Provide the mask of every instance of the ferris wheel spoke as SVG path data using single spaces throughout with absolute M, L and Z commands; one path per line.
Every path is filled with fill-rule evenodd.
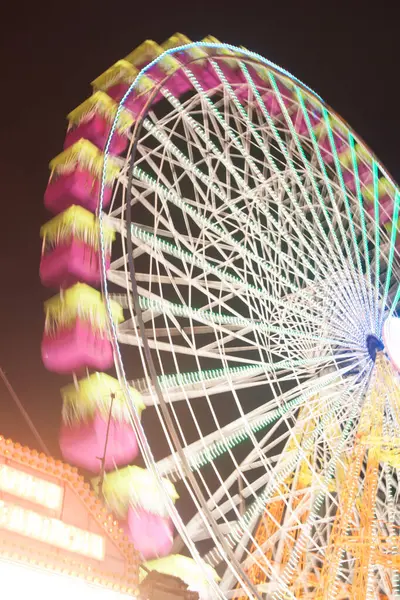
M 293 193 L 292 195 L 290 188 L 287 185 L 283 187 L 285 187 L 285 191 L 288 193 L 289 197 L 293 197 Z M 282 173 L 279 171 L 280 170 L 275 168 L 275 173 L 278 173 L 282 183 Z M 266 154 L 266 157 L 269 162 L 271 160 L 269 156 L 269 155 Z M 211 101 L 208 98 L 208 103 L 212 105 Z M 323 251 L 320 256 L 320 257 L 324 256 L 324 255 Z M 260 147 L 263 148 L 262 144 L 260 144 Z
M 230 232 L 227 238 L 230 242 L 233 240 L 232 235 L 240 231 L 240 227 L 238 225 L 237 228 L 232 231 L 232 228 L 230 228 Z M 294 289 L 291 283 L 284 277 L 280 276 L 279 278 L 281 279 L 284 286 L 288 286 Z M 224 227 L 224 221 L 219 218 L 217 222 L 219 227 Z M 296 275 L 303 278 L 304 276 L 300 270 L 296 268 Z M 265 272 L 265 263 L 260 262 L 257 258 L 257 262 Z M 290 267 L 288 262 L 286 268 L 289 274 L 293 269 L 293 267 Z M 250 259 L 257 256 L 253 250 L 250 255 Z M 251 244 L 248 239 L 246 244 L 247 248 L 251 248 Z M 273 249 L 274 247 L 274 243 L 268 240 L 268 242 Z M 267 273 L 271 278 L 271 272 L 268 273 L 268 268 Z M 277 277 L 276 273 L 273 273 L 273 277 Z M 261 241 L 265 241 L 265 237 L 263 237 Z M 227 199 L 222 197 L 225 202 Z M 223 195 L 219 194 L 220 198 Z M 207 182 L 210 184 L 211 186 L 211 182 Z M 240 211 L 236 211 L 240 214 Z M 232 205 L 232 210 L 234 208 Z M 249 252 L 249 250 L 246 251 Z
M 232 87 L 227 80 L 220 69 L 217 66 L 221 79 L 224 83 L 225 88 L 228 92 L 235 105 L 244 118 L 247 118 L 245 111 L 243 107 L 238 100 L 234 92 Z M 287 161 L 291 168 L 291 172 L 300 188 L 303 192 L 304 197 L 304 185 L 301 181 L 293 164 L 290 160 L 286 152 L 281 152 L 286 155 Z M 242 63 L 241 66 L 245 73 L 249 83 L 252 87 L 257 98 L 262 99 L 256 89 L 255 91 L 254 83 L 251 79 L 246 68 Z M 288 117 L 287 109 L 284 105 L 279 89 L 276 95 L 281 105 L 284 109 L 285 116 Z M 272 123 L 272 120 L 261 100 L 260 107 L 265 117 Z M 263 148 L 262 140 L 256 132 L 254 134 L 259 144 L 260 148 Z M 276 91 L 277 89 L 275 81 L 272 74 L 268 74 L 274 86 Z M 249 127 L 254 131 L 254 126 L 249 122 Z M 285 148 L 278 143 L 281 151 Z M 305 165 L 308 169 L 308 164 L 306 160 Z M 301 145 L 298 146 L 301 152 Z M 276 140 L 280 140 L 279 135 Z M 291 121 L 289 126 L 292 126 Z M 331 255 L 334 255 L 333 251 Z
M 232 238 L 230 234 L 225 233 L 220 227 L 210 222 L 199 214 L 193 208 L 189 206 L 174 193 L 170 191 L 161 188 L 159 185 L 155 184 L 155 189 L 157 189 L 159 196 L 164 196 L 166 200 L 171 200 L 178 208 L 183 208 L 188 215 L 199 225 L 207 230 L 211 229 L 217 235 L 221 236 L 237 250 L 239 254 L 243 259 L 247 259 L 254 262 L 265 268 L 264 261 L 257 256 L 250 252 L 241 244 Z M 307 290 L 298 290 L 298 288 L 288 281 L 286 281 L 285 286 L 292 291 L 296 291 L 301 296 L 307 298 Z M 144 181 L 150 181 L 147 175 L 141 172 L 136 172 L 136 175 Z M 278 279 L 286 280 L 279 276 Z M 275 283 L 272 279 L 271 284 Z
M 187 305 L 181 305 L 167 301 L 163 298 L 148 293 L 146 289 L 139 288 L 139 293 L 142 293 L 139 300 L 143 309 L 154 311 L 155 315 L 170 315 L 187 318 L 201 323 L 206 326 L 211 323 L 216 331 L 227 334 L 230 339 L 237 339 L 247 343 L 250 347 L 254 344 L 253 340 L 245 337 L 244 333 L 256 331 L 262 334 L 277 334 L 277 336 L 284 336 L 290 338 L 296 338 L 309 341 L 312 340 L 317 340 L 328 343 L 334 343 L 338 346 L 344 345 L 337 340 L 313 335 L 313 332 L 304 328 L 303 332 L 300 328 L 288 329 L 284 329 L 277 326 L 267 324 L 261 320 L 254 320 L 242 317 L 238 314 L 224 314 L 201 309 L 193 309 Z M 128 308 L 129 304 L 124 296 L 118 295 L 113 297 L 118 300 L 122 306 Z M 355 352 L 359 349 L 355 345 L 353 349 Z M 180 332 L 185 332 L 185 328 L 180 328 Z M 123 324 L 119 329 L 126 329 Z M 186 331 L 190 331 L 190 329 L 186 327 Z M 219 301 L 223 307 L 223 302 Z M 231 332 L 235 332 L 234 337 Z M 345 348 L 350 348 L 347 344 Z M 215 345 L 216 341 L 211 344 Z
M 339 377 L 347 373 L 344 368 L 341 374 L 336 373 L 325 375 L 315 381 L 311 386 L 309 382 L 299 385 L 287 392 L 275 397 L 264 406 L 257 408 L 227 425 L 187 446 L 184 452 L 192 468 L 197 468 L 206 464 L 248 438 L 246 425 L 256 432 L 260 431 L 278 421 L 285 413 L 295 414 L 297 410 L 323 387 L 326 394 L 332 385 L 334 390 Z M 224 381 L 227 373 L 226 369 L 213 371 L 184 373 L 174 376 L 162 376 L 159 381 L 162 389 L 166 391 L 169 401 L 173 401 L 170 395 L 178 388 L 189 395 L 195 385 L 201 393 L 196 397 L 210 396 L 213 392 L 212 386 L 216 381 L 218 386 Z M 235 389 L 239 389 L 238 382 L 242 381 L 247 378 L 247 385 L 251 385 L 252 377 L 256 378 L 264 375 L 263 371 L 256 367 L 244 367 L 228 370 L 229 385 L 235 384 Z M 178 477 L 177 464 L 178 457 L 172 455 L 158 463 L 160 472 L 174 478 Z M 145 385 L 140 382 L 134 382 L 134 386 L 141 390 L 146 390 Z M 224 387 L 219 387 L 216 393 L 224 393 L 229 388 L 226 383 Z M 255 385 L 265 385 L 265 379 L 261 379 Z M 269 386 L 275 382 L 274 378 L 268 377 Z M 244 464 L 251 460 L 251 454 Z
M 309 116 L 305 107 L 304 99 L 300 90 L 296 90 L 298 101 L 311 138 L 321 171 L 324 178 L 332 205 L 335 209 L 335 214 L 341 235 L 342 241 L 345 246 L 347 254 L 351 259 L 353 254 L 350 250 L 347 241 L 347 236 L 343 224 L 340 210 L 337 204 L 335 195 L 332 190 L 331 181 L 327 175 L 326 168 L 324 164 L 310 123 Z M 367 279 L 369 283 L 369 290 L 372 287 L 370 273 L 368 248 L 366 244 L 366 233 L 364 212 L 362 203 L 361 192 L 359 188 L 359 179 L 356 175 L 356 184 L 360 210 L 360 217 L 363 239 L 366 263 Z M 356 239 L 353 220 L 351 212 L 348 208 L 347 195 L 347 190 L 342 187 L 346 208 L 351 230 L 355 256 L 359 272 L 362 272 L 360 257 L 359 247 Z M 353 162 L 356 166 L 356 159 L 354 149 L 354 139 L 349 135 L 349 143 L 352 153 Z M 368 298 L 371 300 L 370 308 L 372 311 L 373 305 L 373 298 Z M 293 129 L 294 139 L 297 143 L 297 137 Z M 353 272 L 355 271 L 353 263 L 351 263 L 351 268 Z M 366 288 L 362 289 L 366 294 Z M 332 228 L 333 233 L 336 230 Z M 280 93 L 277 88 L 277 93 Z
M 267 486 L 265 491 L 259 496 L 255 502 L 246 512 L 243 518 L 239 520 L 236 533 L 234 529 L 229 537 L 230 543 L 236 544 L 239 538 L 237 533 L 241 531 L 242 526 L 240 523 L 244 518 L 245 522 L 249 520 L 251 515 L 256 511 L 263 511 L 267 502 L 271 498 L 274 491 L 294 469 L 297 463 L 296 459 L 292 459 L 280 470 L 280 474 L 279 478 L 274 472 L 274 481 L 272 485 Z M 317 430 L 313 434 L 303 446 L 303 452 L 308 449 L 309 446 L 312 446 L 312 441 L 315 437 Z M 218 558 L 218 552 L 212 551 L 209 555 L 209 559 L 213 565 Z M 329 422 L 331 411 L 325 414 L 322 420 L 326 423 Z M 334 413 L 335 409 L 340 403 L 340 397 L 334 404 L 332 409 L 332 414 Z M 342 444 L 346 440 L 345 435 L 342 435 Z M 323 490 L 322 494 L 324 497 L 325 491 Z
M 295 468 L 297 463 L 296 460 L 292 460 L 291 462 L 290 460 L 290 464 L 289 468 L 285 465 L 284 470 L 286 474 L 285 476 L 290 473 L 293 468 Z M 277 482 L 275 481 L 273 485 L 273 491 L 277 486 Z M 265 502 L 261 502 L 261 508 L 262 510 L 265 506 Z M 260 505 L 259 498 L 257 497 L 256 503 L 258 506 Z M 329 419 L 329 415 L 327 418 L 326 414 L 324 418 L 326 422 L 326 420 Z M 276 477 L 276 471 L 274 471 L 274 480 Z M 306 442 L 305 446 L 310 445 L 309 441 L 308 444 Z
M 326 207 L 323 201 L 319 191 L 315 184 L 315 180 L 313 175 L 308 166 L 308 162 L 304 155 L 303 150 L 295 132 L 289 116 L 288 115 L 281 98 L 279 100 L 283 111 L 285 115 L 287 122 L 297 146 L 303 159 L 303 162 L 306 167 L 312 181 L 314 190 L 313 190 L 319 198 L 324 211 L 325 218 L 327 215 Z M 330 196 L 333 201 L 333 206 L 336 206 L 335 197 L 331 191 L 331 184 L 329 180 L 326 176 L 326 171 L 325 169 L 324 174 L 328 189 L 330 193 Z M 267 119 L 269 116 L 258 94 L 258 100 L 261 108 Z M 327 221 L 330 226 L 330 230 L 335 236 L 335 230 L 332 226 L 330 219 L 328 217 Z M 276 131 L 276 136 L 280 144 L 280 147 L 284 150 L 283 145 L 278 133 Z M 317 154 L 319 152 L 318 147 L 315 142 L 315 137 L 314 139 L 314 143 Z M 339 221 L 341 225 L 340 213 L 337 209 L 335 214 L 339 215 Z M 298 176 L 295 170 L 293 169 L 295 175 L 298 181 Z M 342 235 L 345 239 L 342 226 L 341 228 Z M 277 92 L 277 98 L 278 97 L 279 90 Z M 336 245 L 338 248 L 338 244 L 336 240 Z M 348 251 L 348 254 L 351 258 L 351 255 Z M 275 83 L 275 89 L 277 89 Z M 289 156 L 287 160 L 290 160 Z M 307 202 L 307 203 L 309 207 L 309 202 Z M 310 210 L 313 210 L 312 206 Z
M 150 348 L 171 353 L 181 353 L 189 355 L 195 350 L 198 355 L 207 358 L 213 358 L 218 361 L 235 362 L 246 364 L 257 364 L 261 366 L 268 372 L 273 372 L 280 373 L 281 377 L 285 377 L 285 373 L 289 378 L 291 373 L 297 372 L 301 377 L 301 370 L 311 366 L 320 368 L 335 364 L 337 360 L 348 360 L 352 359 L 353 368 L 357 366 L 358 362 L 364 358 L 363 352 L 359 354 L 355 353 L 353 357 L 347 352 L 343 354 L 337 354 L 335 358 L 330 355 L 324 355 L 301 359 L 297 360 L 285 357 L 286 351 L 282 354 L 278 348 L 274 349 L 265 348 L 266 351 L 271 352 L 277 359 L 282 358 L 282 360 L 266 363 L 262 360 L 248 359 L 241 355 L 236 357 L 234 353 L 232 355 L 229 347 L 218 345 L 216 349 L 207 349 L 209 345 L 193 347 L 191 341 L 186 337 L 190 345 L 184 346 L 175 343 L 172 347 L 170 343 L 161 341 L 157 339 L 148 339 L 148 343 Z M 128 328 L 120 328 L 118 336 L 121 343 L 140 346 L 142 345 L 142 341 L 137 335 L 134 329 L 130 332 Z M 246 340 L 246 346 L 242 346 L 238 348 L 233 347 L 233 352 L 242 354 L 244 348 L 248 349 L 248 340 Z M 146 309 L 150 306 L 146 298 L 142 298 L 143 305 Z M 224 331 L 222 327 L 220 328 L 214 323 L 214 330 Z M 155 309 L 160 315 L 160 305 L 156 304 Z M 225 334 L 231 335 L 225 329 Z M 203 319 L 198 322 L 205 323 Z M 165 318 L 165 312 L 161 313 Z M 259 350 L 263 348 L 256 347 Z
M 335 211 L 335 215 L 341 234 L 343 243 L 348 255 L 351 259 L 352 255 L 348 245 L 346 232 L 343 226 L 340 210 L 337 204 L 336 197 L 332 190 L 332 180 L 328 177 L 326 166 L 322 160 L 321 155 L 314 132 L 311 125 L 308 113 L 305 107 L 304 100 L 301 90 L 296 89 L 298 104 L 305 122 L 307 126 L 308 132 L 312 141 L 317 159 L 321 170 L 328 194 Z M 278 100 L 280 104 L 288 126 L 291 132 L 293 141 L 298 149 L 305 167 L 312 183 L 313 190 L 320 199 L 321 197 L 316 186 L 314 175 L 308 168 L 308 161 L 305 156 L 303 148 L 282 100 L 280 91 L 276 84 L 275 78 L 271 74 L 271 81 L 274 87 Z M 327 208 L 324 202 L 321 201 L 321 207 L 325 215 L 327 215 Z M 335 229 L 332 225 L 332 221 L 328 220 L 327 222 L 330 227 L 330 231 L 335 235 Z M 358 244 L 355 244 L 354 249 L 358 255 Z M 352 271 L 354 272 L 354 265 L 351 265 Z
M 293 330 L 293 337 L 308 339 L 312 339 L 312 331 L 318 324 L 318 317 L 313 317 L 308 313 L 304 312 L 299 309 L 298 302 L 290 305 L 290 309 L 294 314 L 298 314 L 303 320 L 302 327 L 295 327 Z M 126 287 L 126 280 L 125 275 L 121 272 L 115 271 L 111 269 L 109 272 L 109 277 L 114 283 L 119 284 L 123 287 Z M 340 338 L 334 338 L 338 333 L 338 329 L 332 328 L 333 339 L 323 338 L 319 338 L 321 341 L 332 342 L 339 346 L 344 345 Z M 237 317 L 236 323 L 247 324 L 248 322 L 242 318 L 231 315 L 232 324 Z M 276 333 L 280 331 L 279 327 L 270 326 L 269 331 Z M 151 281 L 155 280 L 156 283 L 159 279 L 159 276 L 150 278 L 147 278 Z M 122 302 L 125 307 L 126 303 L 123 298 L 118 297 L 118 300 Z M 235 298 L 240 298 L 239 289 L 235 294 Z M 309 328 L 306 328 L 306 320 L 311 321 Z M 282 299 L 279 303 L 281 309 L 284 305 Z M 183 307 L 183 311 L 189 311 L 191 309 Z M 212 289 L 213 285 L 209 286 L 207 281 L 207 288 Z M 185 280 L 184 275 L 177 280 Z M 247 294 L 243 301 L 248 302 Z M 171 283 L 171 278 L 167 277 L 168 283 Z M 144 289 L 142 290 L 145 295 L 149 296 Z M 354 345 L 353 349 L 357 350 L 357 345 Z M 228 277 L 229 285 L 232 278 Z M 227 313 L 229 315 L 230 310 L 228 306 Z M 261 327 L 265 327 L 261 320 Z M 260 296 L 262 299 L 262 293 L 260 290 Z M 155 299 L 156 303 L 158 298 L 156 295 Z M 254 291 L 257 288 L 250 288 Z M 209 295 L 209 289 L 206 293 Z M 352 337 L 350 331 L 349 336 Z M 265 318 L 267 321 L 267 314 Z
M 335 231 L 332 227 L 331 222 L 328 216 L 325 205 L 318 188 L 315 183 L 314 177 L 309 167 L 308 162 L 304 155 L 304 152 L 299 141 L 290 118 L 288 114 L 275 80 L 271 73 L 270 78 L 287 123 L 297 147 L 303 160 L 303 163 L 306 168 L 314 187 L 314 191 L 319 199 L 324 212 L 325 220 L 330 226 L 330 231 L 333 233 L 337 249 L 341 248 L 340 247 L 336 237 Z M 287 155 L 287 159 L 292 166 L 294 176 L 299 186 L 303 187 L 295 170 L 288 154 L 277 131 L 275 126 L 271 122 L 271 127 L 275 132 L 275 136 L 282 151 Z M 324 175 L 333 205 L 336 209 L 336 212 L 339 216 L 339 222 L 341 225 L 340 213 L 337 209 L 336 204 L 335 197 L 332 193 L 330 182 L 327 176 L 325 167 L 322 165 Z M 266 119 L 272 121 L 257 90 L 254 90 L 260 108 Z M 351 261 L 351 254 L 348 248 L 346 235 L 344 233 L 343 227 L 340 227 L 342 237 L 347 248 L 347 254 Z M 321 155 L 314 138 L 313 142 L 317 155 Z M 244 72 L 248 78 L 247 70 L 244 66 Z M 320 225 L 320 230 L 326 239 L 323 230 Z M 314 210 L 307 200 L 308 207 Z M 333 256 L 336 254 L 330 249 Z M 303 196 L 307 199 L 307 193 Z M 249 83 L 254 86 L 253 82 Z M 305 116 L 307 120 L 309 116 Z M 354 266 L 352 270 L 354 274 Z M 353 283 L 357 284 L 357 280 Z
M 291 195 L 290 191 L 291 190 L 287 188 L 287 190 L 286 190 L 289 196 Z M 209 102 L 208 103 L 212 105 L 211 100 L 210 102 L 209 98 L 207 98 L 205 99 Z M 229 84 L 227 86 L 229 89 Z M 271 157 L 268 157 L 268 161 L 269 159 Z M 240 108 L 242 108 L 241 105 Z M 323 256 L 323 253 L 322 254 Z
M 156 239 L 147 232 L 135 228 L 135 232 L 140 239 L 135 241 L 143 243 L 145 239 L 149 244 L 151 241 L 151 247 L 160 250 L 164 253 L 167 252 L 173 256 L 177 257 L 181 260 L 187 262 L 193 266 L 199 266 L 208 267 L 207 269 L 210 273 L 218 275 L 224 282 L 226 284 L 228 279 L 231 289 L 232 287 L 232 283 L 237 283 L 237 278 L 232 276 L 228 273 L 221 272 L 221 270 L 212 265 L 208 264 L 203 260 L 198 260 L 193 256 L 161 240 Z M 257 295 L 258 298 L 265 298 L 266 294 L 260 290 Z M 246 285 L 246 292 L 249 291 L 254 292 L 255 288 L 252 286 Z M 311 318 L 306 313 L 302 313 L 304 318 Z M 275 305 L 278 301 L 281 306 L 283 302 L 275 299 Z M 293 305 L 293 310 L 296 310 L 297 304 Z M 268 300 L 272 299 L 268 296 Z
M 229 148 L 225 148 L 225 154 L 210 140 L 205 129 L 189 115 L 183 112 L 183 107 L 179 102 L 172 94 L 166 93 L 165 95 L 174 107 L 178 109 L 183 113 L 183 117 L 190 127 L 187 127 L 188 134 L 194 131 L 206 145 L 206 149 L 212 152 L 224 166 L 233 176 L 238 185 L 244 189 L 243 199 L 249 204 L 249 198 L 252 198 L 252 205 L 247 206 L 251 215 L 251 206 L 260 201 L 259 194 L 259 190 L 252 190 L 244 179 L 238 175 L 237 170 L 229 160 Z M 264 215 L 267 219 L 268 224 L 275 227 L 279 226 L 266 211 Z M 307 260 L 305 254 L 302 254 L 302 260 L 308 269 L 313 273 L 313 267 Z M 235 216 L 239 215 L 244 221 L 244 215 L 236 208 Z M 295 248 L 290 239 L 286 238 L 291 249 Z M 201 178 L 205 177 L 204 173 L 196 171 L 196 174 Z M 231 208 L 231 210 L 235 208 L 235 203 L 229 202 L 228 204 Z M 247 219 L 246 225 L 252 224 L 251 220 Z M 260 232 L 253 227 L 253 230 L 260 236 Z M 181 153 L 176 147 L 174 154 Z M 301 271 L 301 281 L 305 275 Z M 241 201 L 241 195 L 237 198 Z M 264 242 L 266 237 L 262 237 Z M 199 141 L 198 136 L 195 140 Z M 253 220 L 256 224 L 257 219 Z M 223 199 L 227 202 L 227 198 Z M 268 239 L 266 243 L 270 243 Z

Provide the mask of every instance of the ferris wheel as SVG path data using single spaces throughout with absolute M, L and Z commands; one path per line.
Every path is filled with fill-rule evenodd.
M 64 152 L 54 159 L 44 203 L 56 216 L 43 227 L 42 281 L 62 290 L 46 303 L 46 325 L 42 346 L 43 362 L 52 371 L 73 374 L 74 382 L 63 390 L 63 421 L 60 443 L 65 458 L 100 476 L 101 490 L 110 508 L 125 519 L 125 529 L 149 568 L 184 576 L 202 598 L 400 598 L 400 512 L 398 507 L 400 454 L 399 322 L 395 312 L 400 297 L 398 239 L 399 192 L 392 179 L 362 140 L 310 89 L 281 68 L 250 51 L 224 44 L 210 37 L 196 44 L 178 33 L 161 45 L 147 41 L 93 82 L 93 95 L 70 114 Z

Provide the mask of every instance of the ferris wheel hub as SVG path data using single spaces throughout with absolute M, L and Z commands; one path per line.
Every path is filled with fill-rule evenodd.
M 384 349 L 384 345 L 381 339 L 376 336 L 373 334 L 369 334 L 366 339 L 366 342 L 368 350 L 370 357 L 374 362 L 376 358 L 376 354 Z

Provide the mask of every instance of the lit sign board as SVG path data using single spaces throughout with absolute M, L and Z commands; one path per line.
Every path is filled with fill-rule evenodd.
M 105 542 L 104 538 L 100 536 L 73 526 L 68 525 L 58 519 L 50 518 L 44 516 L 16 505 L 10 504 L 0 500 L 0 529 L 4 529 L 68 551 L 83 555 L 87 557 L 103 561 L 105 553 Z
M 0 463 L 0 491 L 14 495 L 43 506 L 49 509 L 58 510 L 62 508 L 63 494 L 63 487 L 31 475 L 27 473 L 11 467 L 9 465 Z

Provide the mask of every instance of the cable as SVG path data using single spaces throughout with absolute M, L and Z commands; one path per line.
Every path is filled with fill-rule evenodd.
M 7 377 L 5 371 L 0 367 L 0 375 L 11 397 L 17 406 L 28 425 L 31 431 L 34 436 L 40 447 L 47 456 L 51 455 L 43 440 L 32 421 L 27 412 L 24 408 L 16 393 Z

